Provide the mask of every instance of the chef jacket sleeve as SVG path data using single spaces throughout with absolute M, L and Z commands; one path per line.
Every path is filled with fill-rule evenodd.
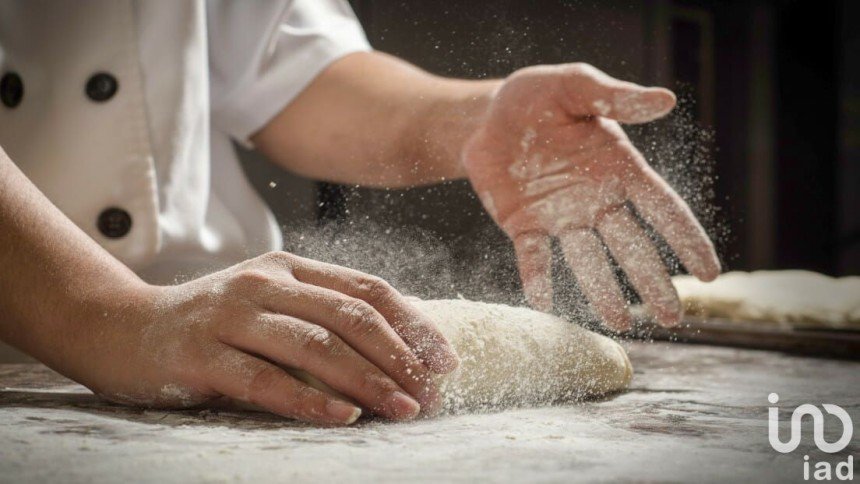
M 210 0 L 207 6 L 211 112 L 213 127 L 249 147 L 249 137 L 261 128 L 297 96 L 327 65 L 349 53 L 371 49 L 360 25 L 346 0 Z

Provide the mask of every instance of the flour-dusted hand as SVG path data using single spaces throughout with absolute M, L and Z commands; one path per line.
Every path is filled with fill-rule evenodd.
M 115 402 L 167 408 L 188 407 L 224 397 L 252 404 L 277 414 L 322 424 L 350 424 L 364 409 L 387 418 L 406 419 L 436 410 L 440 403 L 434 375 L 453 371 L 459 359 L 433 323 L 384 280 L 360 272 L 279 252 L 269 253 L 180 285 L 154 287 L 106 252 L 47 200 L 0 148 L 0 282 L 0 339 L 24 350 L 57 371 Z M 333 388 L 337 395 L 321 392 L 319 388 Z
M 666 89 L 644 87 L 612 78 L 587 64 L 529 67 L 512 74 L 499 88 L 483 122 L 464 146 L 463 159 L 468 176 L 488 212 L 513 240 L 525 292 L 532 306 L 546 311 L 552 308 L 551 261 L 551 236 L 558 239 L 566 259 L 592 306 L 608 326 L 621 330 L 629 327 L 629 313 L 603 245 L 610 250 L 658 321 L 666 326 L 678 323 L 682 310 L 668 273 L 645 231 L 625 206 L 628 201 L 665 238 L 691 273 L 706 281 L 716 277 L 721 269 L 713 245 L 685 202 L 650 167 L 617 123 L 645 123 L 666 115 L 675 105 L 675 96 Z
M 153 288 L 145 302 L 134 305 L 106 343 L 125 363 L 107 372 L 91 371 L 85 383 L 101 395 L 119 402 L 167 407 L 196 405 L 221 396 L 255 405 L 277 414 L 322 424 L 350 424 L 361 412 L 353 402 L 389 419 L 414 418 L 420 410 L 433 411 L 441 404 L 430 373 L 446 373 L 454 369 L 458 361 L 441 333 L 399 293 L 381 279 L 338 266 L 325 264 L 277 251 L 179 286 Z M 284 369 L 300 370 L 350 399 L 352 403 L 317 390 Z

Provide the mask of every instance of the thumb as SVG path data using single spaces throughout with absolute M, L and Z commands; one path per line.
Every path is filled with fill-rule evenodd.
M 572 64 L 561 70 L 570 114 L 584 116 L 600 116 L 631 124 L 650 122 L 666 115 L 673 109 L 676 103 L 676 97 L 670 90 L 658 87 L 646 87 L 634 83 L 618 80 L 587 64 Z

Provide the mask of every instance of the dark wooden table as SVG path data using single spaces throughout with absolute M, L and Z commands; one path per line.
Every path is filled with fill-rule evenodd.
M 263 414 L 207 410 L 171 412 L 126 408 L 105 403 L 81 387 L 38 365 L 0 365 L 0 482 L 193 482 L 206 481 L 373 482 L 436 481 L 473 482 L 573 481 L 782 482 L 803 480 L 803 457 L 835 464 L 853 455 L 856 466 L 860 447 L 860 362 L 807 358 L 754 350 L 639 342 L 627 344 L 636 373 L 630 391 L 610 399 L 551 407 L 443 417 L 402 424 L 369 420 L 344 429 L 317 429 Z M 797 404 L 840 404 L 853 417 L 855 438 L 843 452 L 831 455 L 816 450 L 810 428 L 805 428 L 800 448 L 786 455 L 774 451 L 768 443 L 768 396 L 772 391 L 780 395 L 782 439 L 788 437 L 788 416 Z M 826 439 L 834 442 L 842 430 L 833 417 L 825 425 Z

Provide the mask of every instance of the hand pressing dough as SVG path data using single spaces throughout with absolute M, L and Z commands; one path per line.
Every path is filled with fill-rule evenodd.
M 433 319 L 460 357 L 460 366 L 451 374 L 438 377 L 436 382 L 443 397 L 442 413 L 459 413 L 575 400 L 619 391 L 627 387 L 632 377 L 632 367 L 624 349 L 613 340 L 551 315 L 520 307 L 460 300 L 411 300 L 417 308 Z M 344 398 L 325 384 L 302 371 L 290 370 L 293 374 L 316 388 Z
M 439 386 L 444 399 L 443 411 L 452 412 L 543 404 L 605 394 L 625 389 L 632 378 L 632 367 L 624 349 L 614 341 L 551 315 L 525 308 L 461 300 L 429 300 L 413 302 L 419 309 L 433 319 L 461 358 L 460 366 L 452 373 L 439 378 Z
M 780 323 L 801 326 L 806 325 L 836 328 L 860 328 L 860 277 L 833 278 L 813 272 L 797 270 L 781 271 L 731 272 L 720 275 L 714 282 L 704 283 L 691 276 L 673 276 L 673 282 L 688 313 L 701 316 Z

